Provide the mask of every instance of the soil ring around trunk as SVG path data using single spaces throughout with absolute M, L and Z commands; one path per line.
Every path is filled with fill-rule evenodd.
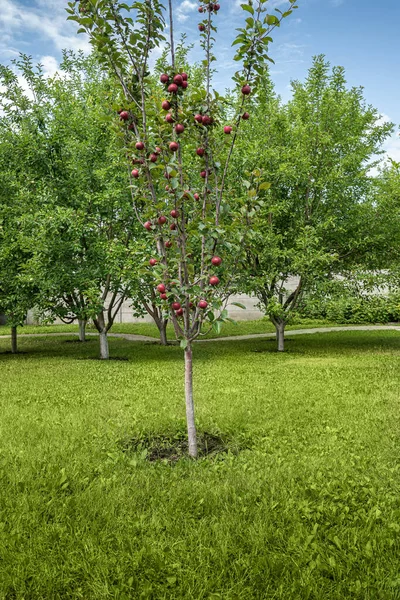
M 124 453 L 133 452 L 140 453 L 145 456 L 146 460 L 150 462 L 160 462 L 175 463 L 179 460 L 188 458 L 188 441 L 186 432 L 180 432 L 174 435 L 145 435 L 136 437 L 120 442 L 120 447 Z M 240 450 L 245 449 L 225 436 L 218 435 L 207 432 L 197 432 L 198 454 L 200 458 L 210 458 L 229 453 L 238 454 Z

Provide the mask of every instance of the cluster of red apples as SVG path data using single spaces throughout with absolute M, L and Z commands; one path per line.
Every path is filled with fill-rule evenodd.
M 182 317 L 184 314 L 184 309 L 179 301 L 177 301 L 169 296 L 168 295 L 168 291 L 166 286 L 163 282 L 157 285 L 157 290 L 159 293 L 161 300 L 171 302 L 171 307 L 177 317 Z M 219 279 L 215 274 L 209 278 L 209 285 L 214 287 L 221 283 Z M 212 256 L 211 262 L 213 266 L 220 266 L 223 260 L 218 256 Z M 207 309 L 208 303 L 205 299 L 201 299 L 196 306 L 202 310 Z M 157 264 L 157 260 L 153 258 L 149 261 L 151 266 L 155 266 Z M 195 305 L 191 302 L 189 302 L 189 309 L 195 309 Z M 174 285 L 174 282 L 171 283 Z

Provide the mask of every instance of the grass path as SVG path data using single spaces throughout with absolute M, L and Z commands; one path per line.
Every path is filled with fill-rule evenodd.
M 301 329 L 291 329 L 286 332 L 286 338 L 291 335 L 300 335 L 329 333 L 343 331 L 400 331 L 400 325 L 356 325 L 307 328 Z M 223 337 L 199 339 L 195 341 L 201 343 L 232 341 L 243 341 L 252 339 L 275 338 L 275 333 L 264 333 L 260 334 L 234 335 Z M 158 338 L 136 334 L 120 333 L 108 333 L 109 337 L 118 338 L 133 342 L 153 342 L 158 341 Z M 22 338 L 39 337 L 43 336 L 46 337 L 69 336 L 75 332 L 45 333 L 29 333 L 23 334 Z M 86 336 L 97 337 L 97 333 L 88 332 Z M 11 335 L 0 335 L 0 339 L 8 339 Z

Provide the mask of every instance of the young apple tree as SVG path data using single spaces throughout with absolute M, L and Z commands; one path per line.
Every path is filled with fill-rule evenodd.
M 227 201 L 227 176 L 242 121 L 246 118 L 249 99 L 256 91 L 262 66 L 268 59 L 268 45 L 272 40 L 269 33 L 295 8 L 294 0 L 290 0 L 288 11 L 267 14 L 268 0 L 249 0 L 241 5 L 245 19 L 233 44 L 237 48 L 235 58 L 242 66 L 233 76 L 239 99 L 231 109 L 229 123 L 220 119 L 225 113 L 225 100 L 212 86 L 213 66 L 217 58 L 214 53 L 217 16 L 227 10 L 227 3 L 198 2 L 200 43 L 204 54 L 205 86 L 194 89 L 176 51 L 174 36 L 174 6 L 169 0 L 166 12 L 159 0 L 139 0 L 129 4 L 108 0 L 83 0 L 69 3 L 69 18 L 80 25 L 79 31 L 87 33 L 102 62 L 111 69 L 120 85 L 122 97 L 118 118 L 125 140 L 127 159 L 132 162 L 131 187 L 136 214 L 153 242 L 153 253 L 148 259 L 160 305 L 171 320 L 184 353 L 186 411 L 190 457 L 198 455 L 193 396 L 192 346 L 205 324 L 218 328 L 227 315 L 222 306 L 231 275 L 224 268 L 224 259 L 231 226 Z M 170 63 L 160 77 L 161 88 L 155 93 L 151 84 L 150 52 L 166 43 L 169 49 Z M 165 40 L 164 33 L 168 22 L 169 40 Z M 197 161 L 197 169 L 190 168 L 194 157 Z

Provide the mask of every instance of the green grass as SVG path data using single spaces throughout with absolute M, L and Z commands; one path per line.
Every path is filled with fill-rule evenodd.
M 195 347 L 195 396 L 199 429 L 227 437 L 232 445 L 244 450 L 194 462 L 184 459 L 175 464 L 147 462 L 144 453 L 122 452 L 120 442 L 135 436 L 154 434 L 176 435 L 185 429 L 181 349 L 110 339 L 112 355 L 129 358 L 127 362 L 84 360 L 98 356 L 97 339 L 82 345 L 60 338 L 23 339 L 20 344 L 23 355 L 0 354 L 0 600 L 132 599 L 315 600 L 394 600 L 400 598 L 400 448 L 399 439 L 400 333 L 390 332 L 344 332 L 288 338 L 286 354 L 275 354 L 273 342 L 266 340 L 212 343 Z M 0 340 L 0 352 L 8 350 L 8 340 Z
M 274 327 L 268 318 L 258 320 L 237 322 L 236 324 L 228 322 L 224 324 L 220 333 L 218 334 L 214 331 L 209 331 L 205 337 L 211 339 L 222 337 L 269 333 L 274 332 Z M 111 333 L 124 333 L 141 335 L 158 338 L 159 336 L 157 328 L 153 323 L 115 323 L 111 329 Z M 19 335 L 30 334 L 57 333 L 63 333 L 78 332 L 78 325 L 53 325 L 25 326 L 18 329 Z M 299 319 L 294 323 L 287 326 L 287 331 L 294 329 L 305 328 L 342 326 L 341 324 L 335 323 L 325 320 L 319 320 Z M 9 335 L 11 331 L 9 326 L 0 326 L 0 335 Z M 172 325 L 168 325 L 168 334 L 170 341 L 175 339 L 174 331 Z M 87 332 L 96 332 L 93 325 L 87 328 Z

